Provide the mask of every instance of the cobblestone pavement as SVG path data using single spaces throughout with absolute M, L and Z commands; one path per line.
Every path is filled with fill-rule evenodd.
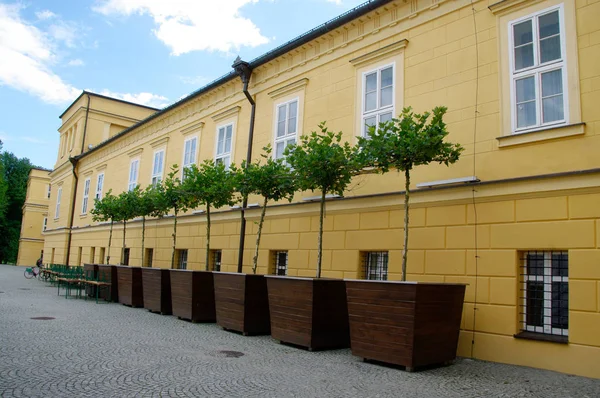
M 214 324 L 192 324 L 170 316 L 163 316 L 117 304 L 97 304 L 93 301 L 58 297 L 56 288 L 34 279 L 26 280 L 23 276 L 24 268 L 0 265 L 0 397 L 132 397 L 199 396 L 222 397 L 568 397 L 600 397 L 600 381 L 528 368 L 461 359 L 451 366 L 415 373 L 408 373 L 398 369 L 365 363 L 351 355 L 350 350 L 310 352 L 278 344 L 269 337 L 247 337 L 224 331 Z M 244 356 L 235 357 L 221 351 L 240 351 Z M 32 320 L 33 317 L 54 317 L 54 320 Z

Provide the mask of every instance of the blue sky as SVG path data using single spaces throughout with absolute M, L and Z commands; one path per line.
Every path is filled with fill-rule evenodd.
M 250 60 L 326 21 L 364 2 L 364 0 L 63 0 L 0 1 L 0 138 L 6 150 L 30 159 L 35 165 L 50 168 L 54 165 L 59 138 L 57 130 L 60 125 L 59 115 L 84 89 L 156 107 L 164 107 L 229 71 L 233 60 L 238 54 L 245 60 Z

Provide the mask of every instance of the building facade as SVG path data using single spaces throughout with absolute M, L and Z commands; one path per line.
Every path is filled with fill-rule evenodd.
M 256 104 L 252 159 L 259 159 L 262 147 L 270 143 L 279 157 L 286 145 L 315 129 L 322 120 L 352 143 L 372 124 L 387 120 L 409 105 L 419 112 L 446 105 L 449 140 L 466 147 L 460 161 L 450 167 L 434 165 L 414 169 L 407 278 L 416 281 L 468 283 L 458 355 L 541 368 L 600 378 L 600 157 L 600 116 L 595 110 L 600 96 L 600 2 L 592 0 L 413 0 L 371 1 L 248 63 L 252 71 L 248 90 Z M 95 197 L 163 179 L 173 163 L 183 167 L 206 159 L 239 164 L 246 158 L 251 112 L 240 78 L 232 72 L 161 111 L 141 107 L 91 95 L 91 108 L 85 93 L 64 113 L 57 165 L 51 174 L 52 189 L 44 249 L 47 262 L 76 264 L 104 261 L 107 255 L 108 225 L 93 222 L 89 213 Z M 358 176 L 344 197 L 327 201 L 324 240 L 323 277 L 374 278 L 400 279 L 403 230 L 403 177 L 397 173 Z M 318 210 L 314 192 L 298 192 L 293 202 L 273 204 L 267 213 L 259 261 L 259 272 L 313 277 L 316 273 Z M 130 265 L 170 267 L 172 217 L 147 221 L 145 265 L 141 261 L 141 222 L 129 222 L 126 245 Z M 228 208 L 214 212 L 211 241 L 213 269 L 236 271 L 240 225 L 240 209 Z M 178 266 L 203 270 L 206 216 L 195 208 L 179 218 L 177 238 Z M 259 211 L 257 198 L 250 198 L 243 270 L 249 272 Z M 117 259 L 122 248 L 117 226 L 110 259 Z
M 43 256 L 44 242 L 44 238 L 43 233 L 47 227 L 49 198 L 51 194 L 50 175 L 49 177 L 50 170 L 38 168 L 32 168 L 29 174 L 27 190 L 25 202 L 22 208 L 23 213 L 17 261 L 17 265 L 28 266 L 32 266 L 36 264 L 37 260 Z

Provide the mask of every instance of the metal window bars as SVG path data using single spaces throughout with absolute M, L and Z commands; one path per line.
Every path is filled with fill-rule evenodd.
M 568 297 L 569 293 L 568 278 L 568 251 L 525 251 L 520 253 L 521 266 L 520 297 L 519 303 L 520 311 L 520 327 L 522 331 L 531 332 L 549 335 L 568 336 Z
M 221 268 L 222 256 L 222 250 L 211 250 L 212 253 L 211 258 L 212 271 L 215 271 L 220 272 Z
M 187 269 L 188 255 L 188 250 L 186 249 L 181 249 L 180 251 L 179 249 L 178 262 L 178 268 L 183 270 Z
M 273 257 L 272 264 L 272 274 L 280 276 L 287 276 L 288 258 L 288 251 L 275 251 L 271 253 Z
M 388 261 L 389 257 L 388 252 L 364 252 L 363 255 L 364 277 L 368 280 L 387 280 L 388 274 Z

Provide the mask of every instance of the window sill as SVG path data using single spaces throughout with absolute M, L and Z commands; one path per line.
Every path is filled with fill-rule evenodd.
M 550 335 L 532 332 L 523 331 L 514 335 L 514 338 L 530 340 L 549 342 L 563 344 L 568 344 L 568 336 L 564 336 Z
M 535 130 L 507 135 L 495 138 L 499 141 L 499 148 L 508 147 L 561 138 L 582 135 L 585 133 L 584 127 L 586 123 L 573 123 L 575 124 L 561 125 L 542 128 Z

